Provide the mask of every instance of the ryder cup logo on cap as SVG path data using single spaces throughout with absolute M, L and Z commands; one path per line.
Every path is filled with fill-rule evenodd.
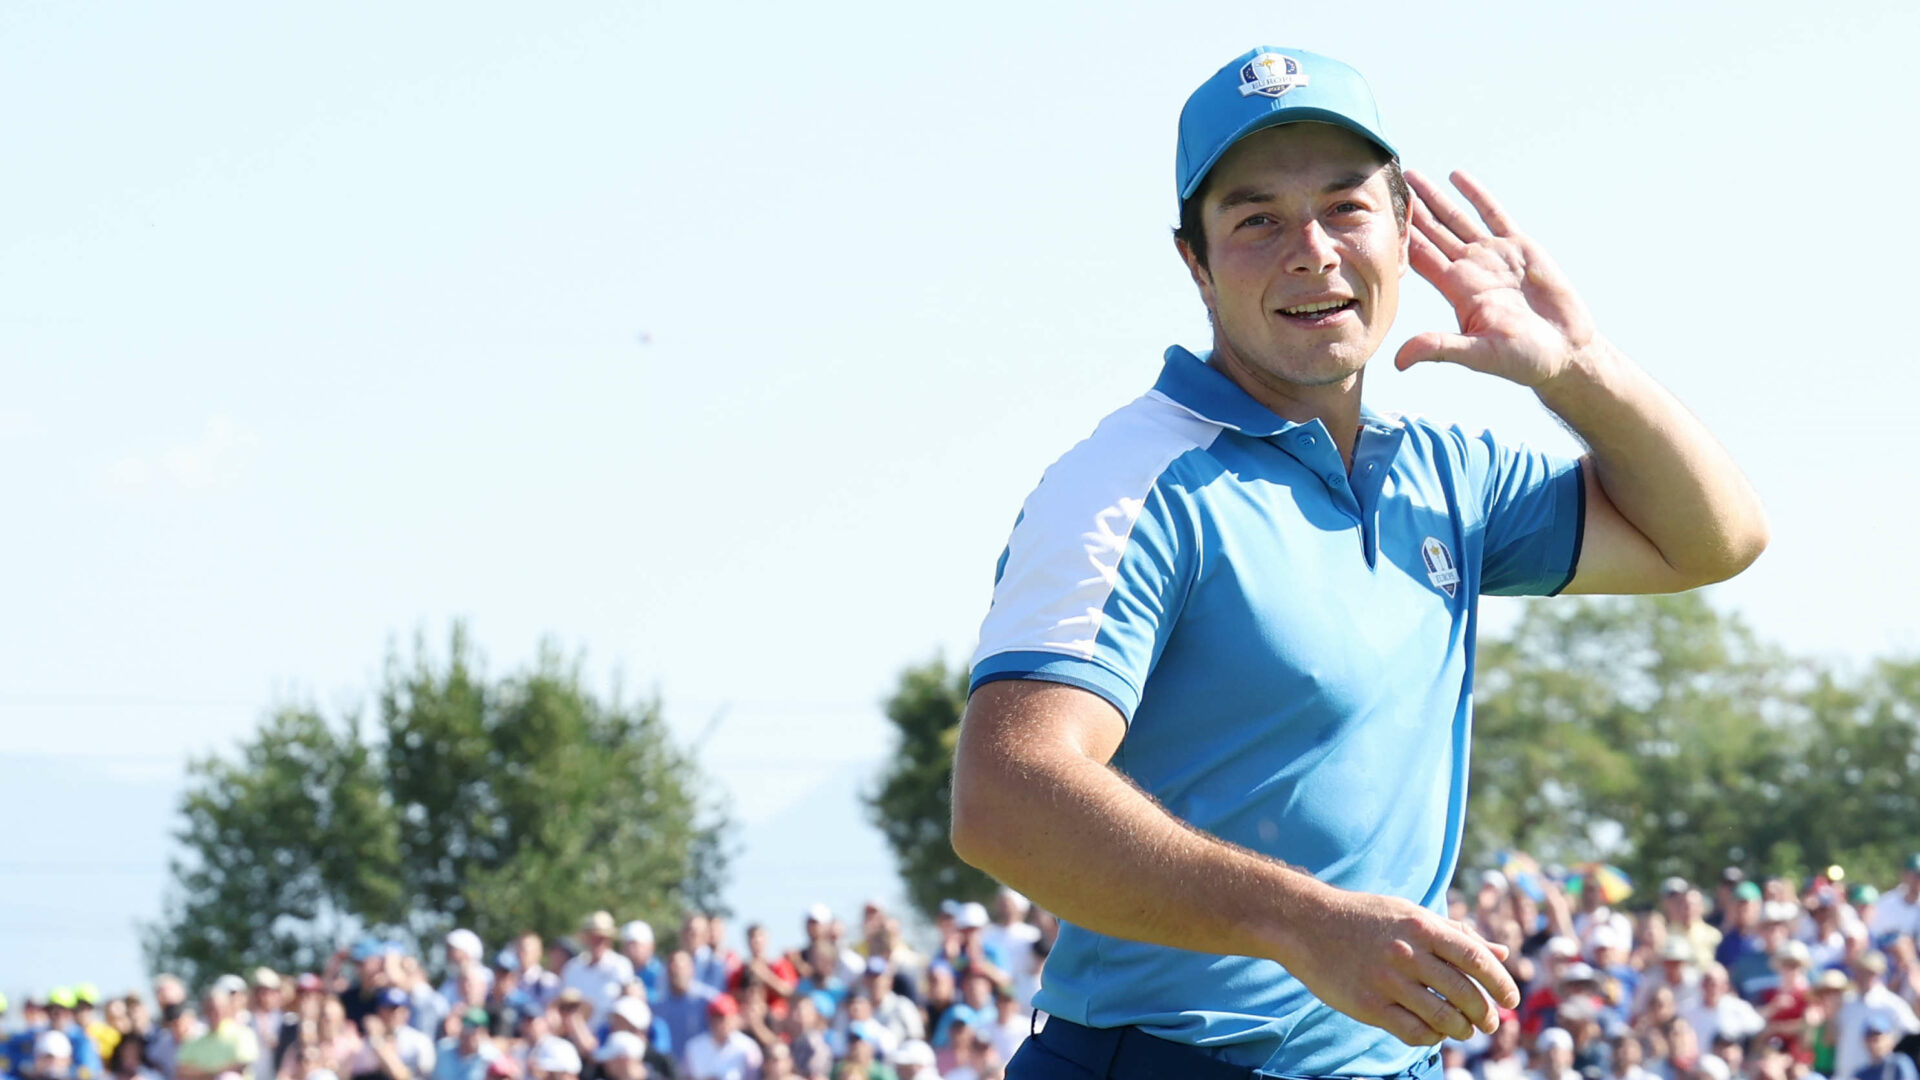
M 1385 137 L 1371 90 L 1357 71 L 1342 62 L 1297 49 L 1267 46 L 1251 50 L 1224 66 L 1190 95 L 1180 115 L 1176 165 L 1177 196 L 1182 202 L 1192 196 L 1221 157 L 1239 140 L 1264 128 L 1299 122 L 1318 122 L 1340 126 L 1376 144 L 1387 156 L 1399 156 Z
M 1243 96 L 1258 94 L 1276 98 L 1298 86 L 1309 84 L 1309 77 L 1301 72 L 1299 61 L 1291 57 L 1271 52 L 1261 52 L 1241 67 L 1239 91 Z

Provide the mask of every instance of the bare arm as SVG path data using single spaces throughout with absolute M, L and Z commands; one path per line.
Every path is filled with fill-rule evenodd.
M 1504 950 L 1408 901 L 1339 890 L 1283 863 L 1232 845 L 1181 822 L 1108 765 L 1126 730 L 1123 718 L 1103 699 L 1079 688 L 1037 681 L 1010 680 L 986 684 L 972 695 L 960 732 L 954 771 L 952 841 L 959 856 L 1077 925 L 1108 935 L 1208 953 L 1266 958 L 1282 964 L 1328 1005 L 1418 1046 L 1494 1028 L 1498 1017 L 1483 985 L 1510 1008 L 1519 995 L 1500 963 Z
M 1724 448 L 1678 400 L 1602 338 L 1596 338 L 1555 381 L 1535 388 L 1541 400 L 1587 444 L 1587 518 L 1580 565 L 1566 591 L 1576 593 L 1674 593 L 1723 580 L 1745 569 L 1767 545 L 1768 530 L 1760 500 Z

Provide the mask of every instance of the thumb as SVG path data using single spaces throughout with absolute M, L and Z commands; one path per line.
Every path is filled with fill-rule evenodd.
M 1486 370 L 1485 363 L 1490 357 L 1491 347 L 1484 339 L 1451 333 L 1429 331 L 1415 335 L 1402 345 L 1395 357 L 1395 367 L 1403 371 L 1418 363 L 1434 361 L 1453 363 L 1477 370 Z

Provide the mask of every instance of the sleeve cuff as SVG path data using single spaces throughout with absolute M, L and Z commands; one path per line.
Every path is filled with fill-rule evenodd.
M 1012 679 L 1024 679 L 1059 683 L 1076 687 L 1098 695 L 1114 706 L 1129 725 L 1139 702 L 1139 694 L 1126 679 L 1098 662 L 1052 652 L 1036 651 L 1008 651 L 983 658 L 973 666 L 968 694 L 988 683 Z

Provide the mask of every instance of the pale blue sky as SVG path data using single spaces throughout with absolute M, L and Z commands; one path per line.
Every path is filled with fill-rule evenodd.
M 962 8 L 827 4 L 9 5 L 0 9 L 0 204 L 0 481 L 11 496 L 0 656 L 0 796 L 11 838 L 0 858 L 0 990 L 84 977 L 111 987 L 137 976 L 131 921 L 157 908 L 162 831 L 183 755 L 231 745 L 270 703 L 291 695 L 339 709 L 363 702 L 387 641 L 466 616 L 497 671 L 520 665 L 546 633 L 585 651 L 596 674 L 659 689 L 683 732 L 726 710 L 703 754 L 750 828 L 736 905 L 783 928 L 814 898 L 848 909 L 893 880 L 872 836 L 828 839 L 803 879 L 779 818 L 791 808 L 853 829 L 852 787 L 888 744 L 876 703 L 904 663 L 969 652 L 1007 526 L 1044 466 L 1152 380 L 1166 344 L 1207 345 L 1203 314 L 1171 249 L 1173 122 L 1190 88 L 1252 44 L 1292 44 L 1342 57 L 1366 72 L 1411 166 L 1475 171 L 1560 261 L 1612 337 L 1701 414 L 1748 468 L 1774 516 L 1773 550 L 1717 597 L 1789 647 L 1848 659 L 1920 647 L 1920 521 L 1911 455 L 1920 376 L 1907 335 L 1915 282 L 1913 4 L 1662 3 L 1589 5 L 982 4 Z M 1383 362 L 1368 375 L 1371 401 L 1565 448 L 1568 439 L 1525 393 L 1458 370 L 1395 373 Z M 112 844 L 33 825 L 53 797 L 85 804 L 92 833 L 124 821 Z M 1448 317 L 1424 285 L 1411 294 L 1389 346 Z

